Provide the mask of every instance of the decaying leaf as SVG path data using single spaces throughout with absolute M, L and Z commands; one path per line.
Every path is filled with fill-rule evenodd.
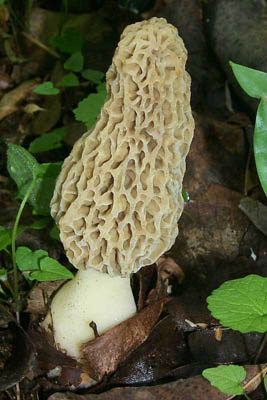
M 4 118 L 18 110 L 19 106 L 19 105 L 23 100 L 27 99 L 27 97 L 32 91 L 36 85 L 40 82 L 40 78 L 36 78 L 31 80 L 24 82 L 15 88 L 4 95 L 0 102 L 0 120 Z
M 114 327 L 102 335 L 82 346 L 82 350 L 84 362 L 90 376 L 97 381 L 100 381 L 104 376 L 113 372 L 117 369 L 118 365 L 124 361 L 129 353 L 146 340 L 162 311 L 165 300 L 163 299 L 154 304 L 148 306 L 131 318 Z

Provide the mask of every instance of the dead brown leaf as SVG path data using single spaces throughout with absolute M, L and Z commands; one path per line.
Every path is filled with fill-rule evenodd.
M 83 362 L 90 376 L 97 381 L 100 381 L 105 375 L 113 372 L 118 368 L 119 364 L 123 362 L 129 354 L 133 350 L 146 340 L 162 311 L 165 300 L 163 299 L 154 304 L 148 306 L 131 318 L 116 326 L 102 335 L 82 346 Z
M 31 80 L 24 82 L 14 89 L 4 95 L 0 102 L 0 120 L 1 120 L 11 114 L 18 110 L 19 108 L 20 103 L 27 98 L 34 88 L 40 81 L 39 77 Z

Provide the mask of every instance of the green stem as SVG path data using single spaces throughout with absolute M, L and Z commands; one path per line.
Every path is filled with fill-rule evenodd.
M 247 400 L 251 400 L 249 396 L 244 392 L 244 395 Z
M 18 308 L 18 302 L 19 298 L 18 287 L 18 271 L 16 261 L 16 250 L 15 245 L 17 233 L 17 231 L 20 219 L 22 213 L 26 203 L 36 182 L 36 177 L 35 177 L 29 187 L 20 205 L 16 218 L 12 232 L 11 248 L 12 252 L 13 274 L 13 296 L 15 304 L 15 309 L 17 312 Z

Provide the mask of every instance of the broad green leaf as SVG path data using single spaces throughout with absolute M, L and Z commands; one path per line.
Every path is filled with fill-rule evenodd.
M 267 332 L 267 278 L 252 274 L 244 278 L 228 281 L 224 283 L 217 289 L 213 291 L 211 295 L 207 299 L 209 309 L 214 317 L 220 320 L 221 324 L 234 330 L 237 330 L 244 333 L 247 332 L 256 331 L 262 333 Z
M 75 72 L 78 72 L 82 70 L 84 61 L 84 58 L 81 52 L 80 51 L 71 55 L 71 57 L 64 63 L 64 67 L 67 71 L 68 70 Z
M 48 81 L 49 82 L 45 82 L 35 87 L 36 88 L 32 91 L 35 93 L 42 95 L 56 95 L 60 93 L 59 89 L 55 88 L 53 85 L 53 83 Z
M 0 270 L 0 281 L 6 282 L 8 280 L 7 271 L 6 269 L 2 268 Z
M 23 247 L 18 247 L 16 251 L 16 262 L 20 271 L 24 272 L 31 271 L 35 271 L 40 269 L 40 263 L 41 259 L 48 256 L 48 255 L 47 251 L 41 250 L 33 251 L 31 250 L 27 247 L 21 246 Z
M 252 97 L 257 98 L 262 98 L 267 95 L 267 73 L 253 69 L 237 64 L 230 62 L 234 74 L 238 82 L 245 92 Z
M 61 169 L 62 162 L 58 162 L 56 163 L 48 163 L 40 164 L 41 172 L 40 178 L 38 178 L 35 186 L 33 190 L 32 198 L 33 200 L 31 204 L 34 206 L 34 213 L 45 216 L 50 215 L 50 202 L 53 195 L 56 180 L 59 173 Z
M 267 90 L 266 93 L 266 97 L 261 100 L 257 112 L 254 134 L 254 152 L 257 170 L 261 184 L 266 196 L 267 196 Z
M 57 48 L 62 52 L 68 53 L 69 54 L 73 54 L 82 50 L 82 38 L 80 32 L 79 32 L 72 28 L 67 28 L 63 33 L 61 36 L 58 36 L 50 39 L 50 41 L 49 41 L 51 45 L 56 47 Z
M 62 127 L 63 128 L 58 128 L 54 130 L 49 133 L 45 133 L 41 135 L 35 139 L 30 143 L 29 150 L 30 152 L 35 153 L 52 150 L 57 148 L 61 146 L 61 142 L 64 137 L 67 133 L 67 132 L 66 128 Z
M 79 79 L 78 78 L 75 74 L 71 72 L 63 76 L 62 78 L 57 84 L 58 87 L 76 87 L 80 85 Z
M 75 116 L 76 120 L 83 122 L 88 127 L 86 128 L 91 129 L 93 125 L 94 125 L 106 98 L 106 90 L 102 90 L 102 86 L 101 85 L 101 90 L 96 94 L 91 94 L 86 98 L 80 102 L 79 102 L 78 106 L 74 111 Z
M 99 71 L 90 69 L 86 69 L 81 72 L 81 74 L 83 78 L 92 82 L 96 84 L 97 84 L 101 83 L 102 79 L 104 78 L 105 74 Z
M 8 153 L 8 170 L 10 175 L 15 181 L 18 187 L 18 198 L 23 199 L 33 179 L 37 179 L 35 185 L 29 197 L 28 201 L 34 208 L 34 213 L 42 215 L 50 215 L 50 203 L 53 193 L 56 179 L 61 169 L 62 162 L 39 164 L 31 154 L 27 150 L 22 147 L 17 145 L 9 144 Z
M 203 376 L 210 381 L 211 385 L 214 386 L 224 393 L 232 395 L 240 395 L 244 393 L 244 390 L 240 383 L 246 378 L 246 372 L 244 368 L 240 366 L 230 365 L 222 365 L 215 368 L 211 368 L 205 369 L 202 373 Z
M 39 271 L 32 272 L 29 276 L 30 280 L 47 281 L 53 281 L 63 279 L 69 279 L 73 278 L 73 274 L 70 271 L 55 260 L 49 257 L 45 257 L 40 260 L 40 266 L 41 270 Z
M 10 244 L 11 246 L 12 238 L 12 229 L 7 229 L 1 226 L 0 229 L 0 251 L 5 250 Z M 27 229 L 27 226 L 24 226 L 20 225 L 17 230 L 17 234 L 16 237 L 26 229 Z
M 25 149 L 21 146 L 10 143 L 8 143 L 8 149 L 7 153 L 8 159 L 8 171 L 11 177 L 16 183 L 20 191 L 24 196 L 27 190 L 33 179 L 37 177 L 40 173 L 40 167 L 38 163 L 34 157 Z

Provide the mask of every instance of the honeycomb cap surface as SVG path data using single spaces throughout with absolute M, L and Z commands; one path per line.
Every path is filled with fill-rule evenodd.
M 190 78 L 185 69 L 187 54 L 184 44 L 175 27 L 162 18 L 153 18 L 126 27 L 122 35 L 106 77 L 108 95 L 95 127 L 90 131 L 85 133 L 75 144 L 70 154 L 65 160 L 57 182 L 51 204 L 51 213 L 58 225 L 62 242 L 69 260 L 78 269 L 92 267 L 108 274 L 126 276 L 155 261 L 172 246 L 178 233 L 177 222 L 183 210 L 182 183 L 186 167 L 185 160 L 193 135 L 194 123 L 190 106 Z

